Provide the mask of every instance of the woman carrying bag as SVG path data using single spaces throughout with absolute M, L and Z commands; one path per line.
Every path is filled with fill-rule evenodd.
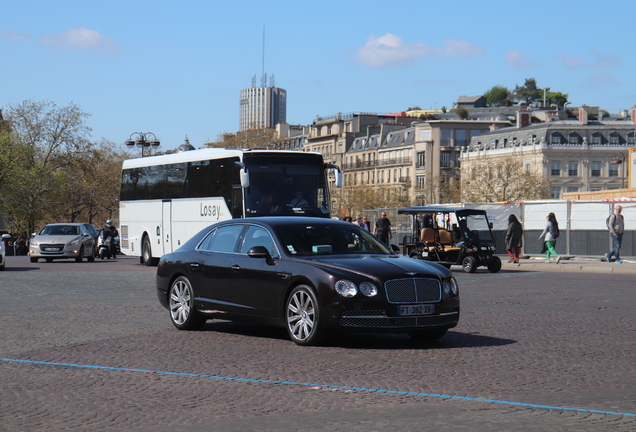
M 556 263 L 558 264 L 561 258 L 556 252 L 554 248 L 557 239 L 559 235 L 559 230 L 558 223 L 554 214 L 551 212 L 546 218 L 547 222 L 545 228 L 539 237 L 540 241 L 543 237 L 545 241 L 546 253 L 546 263 L 550 263 L 550 257 L 552 256 L 556 257 Z

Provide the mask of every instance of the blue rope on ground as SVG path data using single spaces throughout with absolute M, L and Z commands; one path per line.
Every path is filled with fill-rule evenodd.
M 91 369 L 132 372 L 141 373 L 151 373 L 155 374 L 204 378 L 233 381 L 287 385 L 313 387 L 331 389 L 346 390 L 418 396 L 484 402 L 538 409 L 544 409 L 608 415 L 616 415 L 630 417 L 636 417 L 636 413 L 628 413 L 565 407 L 561 407 L 517 402 L 483 398 L 414 392 L 367 388 L 343 386 L 280 381 L 218 376 L 214 375 L 139 369 L 76 364 L 27 360 L 18 359 L 0 358 L 0 361 L 18 363 Z

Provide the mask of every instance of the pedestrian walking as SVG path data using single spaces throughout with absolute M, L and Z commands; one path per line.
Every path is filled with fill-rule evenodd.
M 390 220 L 386 217 L 386 213 L 382 212 L 380 218 L 376 221 L 373 234 L 381 241 L 388 245 L 391 238 L 392 238 L 391 225 Z
M 608 262 L 610 262 L 613 255 L 616 263 L 622 263 L 620 256 L 620 249 L 622 245 L 622 240 L 624 232 L 624 219 L 622 213 L 622 205 L 616 205 L 614 213 L 608 218 L 608 226 L 613 243 L 613 249 L 605 255 Z
M 509 222 L 507 230 L 505 239 L 507 252 L 510 258 L 509 263 L 515 263 L 519 264 L 520 252 L 522 244 L 522 237 L 523 233 L 522 226 L 515 214 L 511 214 L 509 217 Z
M 559 236 L 559 229 L 557 220 L 554 213 L 550 212 L 546 218 L 547 223 L 545 228 L 539 237 L 539 240 L 544 239 L 546 248 L 546 264 L 551 262 L 550 258 L 552 256 L 556 257 L 556 263 L 559 264 L 561 257 L 556 253 L 555 248 L 556 240 Z
M 368 220 L 367 216 L 363 216 L 362 219 L 360 226 L 361 227 L 366 230 L 366 231 L 371 232 L 371 228 L 370 223 Z

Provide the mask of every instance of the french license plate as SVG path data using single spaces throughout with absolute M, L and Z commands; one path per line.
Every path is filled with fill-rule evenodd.
M 48 252 L 57 252 L 58 250 L 58 248 L 45 248 L 44 250 Z
M 435 305 L 403 305 L 398 307 L 398 312 L 397 310 L 398 315 L 402 316 L 419 315 L 429 315 L 435 313 Z

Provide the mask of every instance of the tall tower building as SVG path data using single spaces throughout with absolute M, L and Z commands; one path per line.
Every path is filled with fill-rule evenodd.
M 273 128 L 276 124 L 286 122 L 286 90 L 274 86 L 273 77 L 271 78 L 270 86 L 266 86 L 266 78 L 264 75 L 261 88 L 255 86 L 255 78 L 253 78 L 251 88 L 242 89 L 240 92 L 240 132 L 248 129 Z

